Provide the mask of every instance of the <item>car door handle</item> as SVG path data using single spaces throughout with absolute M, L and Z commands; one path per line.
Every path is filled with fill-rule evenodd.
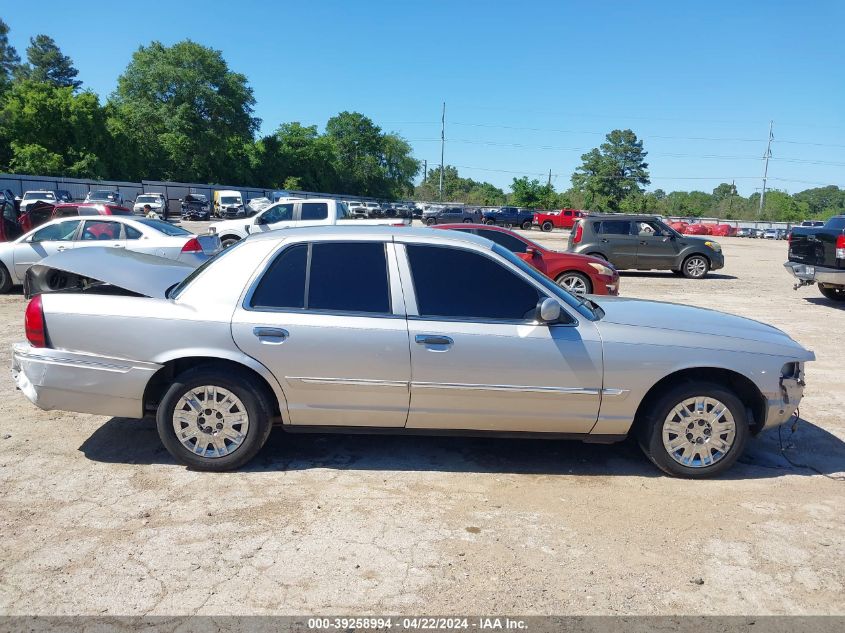
M 415 343 L 423 345 L 443 345 L 450 346 L 454 343 L 453 339 L 447 336 L 426 334 L 415 335 Z
M 648 245 L 648 242 L 644 241 L 640 241 L 639 244 L 639 245 L 646 246 Z
M 610 240 L 606 238 L 602 238 L 600 241 L 603 243 L 608 243 L 609 241 Z
M 115 244 L 111 246 L 114 248 L 123 248 L 125 247 L 121 244 Z
M 59 252 L 66 250 L 66 247 L 62 246 L 58 246 L 56 250 Z
M 289 337 L 289 332 L 283 328 L 263 327 L 255 327 L 253 330 L 253 334 L 264 342 L 277 344 L 285 341 Z

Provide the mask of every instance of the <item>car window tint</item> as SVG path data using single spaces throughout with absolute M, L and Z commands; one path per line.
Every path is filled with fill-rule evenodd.
M 54 215 L 57 217 L 61 217 L 74 216 L 79 215 L 78 207 L 74 206 L 67 207 L 59 207 L 54 210 Z
M 478 231 L 479 235 L 494 242 L 499 244 L 514 253 L 525 253 L 527 246 L 524 242 L 513 236 L 506 233 L 482 229 Z
M 288 204 L 281 204 L 271 208 L 264 212 L 261 217 L 265 220 L 266 223 L 273 223 L 285 221 L 292 221 L 294 205 L 292 202 Z
M 540 295 L 536 288 L 499 263 L 484 255 L 463 249 L 415 245 L 408 245 L 407 249 L 420 316 L 451 318 L 524 320 L 532 318 Z M 449 270 L 448 276 L 443 274 L 443 270 Z
M 3 210 L 3 217 L 8 220 L 13 221 L 17 221 L 17 214 L 13 203 L 5 200 L 2 202 Z
M 134 240 L 142 238 L 142 233 L 137 229 L 133 227 L 128 225 L 124 225 L 125 235 L 126 239 Z
M 82 241 L 99 240 L 115 240 L 120 239 L 121 229 L 121 224 L 117 222 L 98 220 L 87 220 L 84 225 L 81 237 Z
M 79 206 L 78 209 L 78 215 L 100 215 L 100 211 L 97 207 L 89 206 Z
M 630 221 L 614 220 L 606 220 L 601 222 L 602 234 L 611 235 L 629 235 L 631 227 Z
M 301 205 L 301 220 L 320 220 L 328 218 L 328 204 L 324 202 L 317 203 L 311 202 L 303 202 Z
M 305 288 L 308 245 L 300 244 L 284 249 L 268 268 L 261 279 L 252 297 L 250 304 L 253 308 L 282 308 L 303 309 L 305 304 Z
M 72 240 L 75 233 L 80 223 L 78 219 L 50 225 L 35 232 L 31 241 L 67 241 Z
M 390 313 L 390 298 L 385 247 L 383 243 L 353 242 L 316 243 L 312 247 L 307 298 L 307 309 L 313 309 L 381 313 Z

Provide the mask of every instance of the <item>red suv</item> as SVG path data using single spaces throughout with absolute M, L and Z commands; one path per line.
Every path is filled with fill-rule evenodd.
M 546 212 L 535 212 L 534 216 L 533 225 L 538 226 L 545 232 L 550 232 L 553 228 L 564 229 L 572 229 L 575 222 L 586 214 L 584 211 L 572 209 L 561 209 L 561 210 Z
M 619 273 L 606 261 L 595 257 L 554 251 L 545 248 L 510 230 L 493 226 L 469 224 L 443 224 L 432 227 L 438 229 L 445 229 L 473 233 L 490 240 L 507 249 L 553 280 L 567 290 L 574 294 L 594 294 L 617 295 L 619 290 Z
M 60 203 L 55 205 L 41 204 L 32 205 L 26 213 L 22 214 L 19 221 L 23 232 L 27 232 L 49 220 L 62 217 L 77 216 L 108 215 L 133 215 L 130 209 L 113 204 L 87 203 Z

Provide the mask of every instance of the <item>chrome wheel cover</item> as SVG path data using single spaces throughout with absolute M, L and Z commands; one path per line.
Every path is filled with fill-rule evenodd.
M 736 424 L 733 416 L 727 406 L 714 398 L 702 396 L 695 396 L 678 403 L 669 413 L 663 422 L 662 435 L 663 445 L 668 454 L 678 463 L 689 468 L 701 468 L 713 465 L 725 457 L 733 446 L 736 436 Z
M 173 428 L 177 438 L 187 450 L 198 456 L 206 458 L 219 458 L 233 453 L 243 444 L 249 429 L 249 418 L 245 407 L 239 398 L 226 389 L 211 385 L 194 387 L 185 393 L 175 405 L 173 413 Z
M 587 287 L 585 281 L 578 275 L 563 275 L 558 282 L 559 285 L 571 293 L 579 295 L 587 294 Z
M 686 262 L 685 267 L 688 275 L 696 278 L 701 277 L 707 272 L 707 262 L 701 257 L 692 257 Z

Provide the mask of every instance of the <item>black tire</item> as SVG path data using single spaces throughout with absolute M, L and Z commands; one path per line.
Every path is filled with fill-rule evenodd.
M 4 264 L 0 263 L 0 293 L 4 294 L 9 292 L 13 285 L 10 274 L 8 270 Z
M 588 276 L 578 271 L 566 271 L 558 276 L 555 280 L 557 284 L 568 290 L 564 283 L 567 279 L 577 278 L 582 283 L 584 284 L 585 289 L 583 294 L 591 294 L 593 291 L 593 287 L 592 282 Z M 579 294 L 571 290 L 569 291 L 574 294 Z
M 472 223 L 472 219 L 468 218 L 466 218 L 461 222 L 466 223 Z
M 436 223 L 436 219 L 434 218 L 428 218 L 425 220 L 425 224 L 428 226 L 432 226 Z
M 223 249 L 229 248 L 231 246 L 240 241 L 240 237 L 228 235 L 230 236 L 224 236 L 221 240 L 221 245 Z
M 541 227 L 542 231 L 546 232 L 550 232 L 553 230 L 554 226 L 552 222 L 547 220 L 542 223 Z
M 197 470 L 218 472 L 236 469 L 250 461 L 264 445 L 271 431 L 274 408 L 270 397 L 263 388 L 257 385 L 245 372 L 233 371 L 228 367 L 201 366 L 188 370 L 177 376 L 160 401 L 156 416 L 158 434 L 165 447 L 177 462 Z M 241 444 L 229 454 L 217 457 L 203 457 L 186 448 L 178 438 L 173 425 L 173 417 L 178 401 L 190 390 L 206 385 L 224 389 L 232 393 L 243 403 L 248 422 L 248 428 Z
M 669 387 L 664 393 L 651 400 L 638 423 L 638 440 L 642 449 L 652 462 L 664 472 L 673 476 L 696 479 L 712 477 L 722 474 L 732 466 L 743 452 L 750 433 L 746 406 L 732 390 L 718 383 L 706 382 L 682 382 Z M 713 463 L 709 465 L 687 466 L 680 463 L 670 454 L 663 441 L 663 427 L 674 408 L 686 400 L 698 397 L 710 398 L 725 405 L 734 421 L 734 438 L 727 451 Z M 693 430 L 701 428 L 697 420 L 690 418 Z M 708 438 L 701 446 L 706 450 L 717 450 L 713 447 L 703 446 L 713 440 Z M 672 440 L 671 431 L 668 436 Z
M 489 225 L 494 225 L 497 223 L 493 220 L 491 219 L 487 219 L 489 220 L 484 221 L 484 224 Z
M 528 220 L 527 220 L 522 223 L 521 228 L 524 230 L 530 230 L 532 227 L 532 221 Z
M 681 269 L 683 276 L 692 279 L 700 279 L 704 277 L 708 274 L 710 267 L 710 263 L 706 256 L 699 254 L 692 254 L 684 259 Z
M 823 296 L 831 300 L 839 302 L 845 301 L 845 288 L 841 287 L 832 287 L 819 285 L 819 289 Z M 1 286 L 0 287 L 0 291 L 6 292 Z

